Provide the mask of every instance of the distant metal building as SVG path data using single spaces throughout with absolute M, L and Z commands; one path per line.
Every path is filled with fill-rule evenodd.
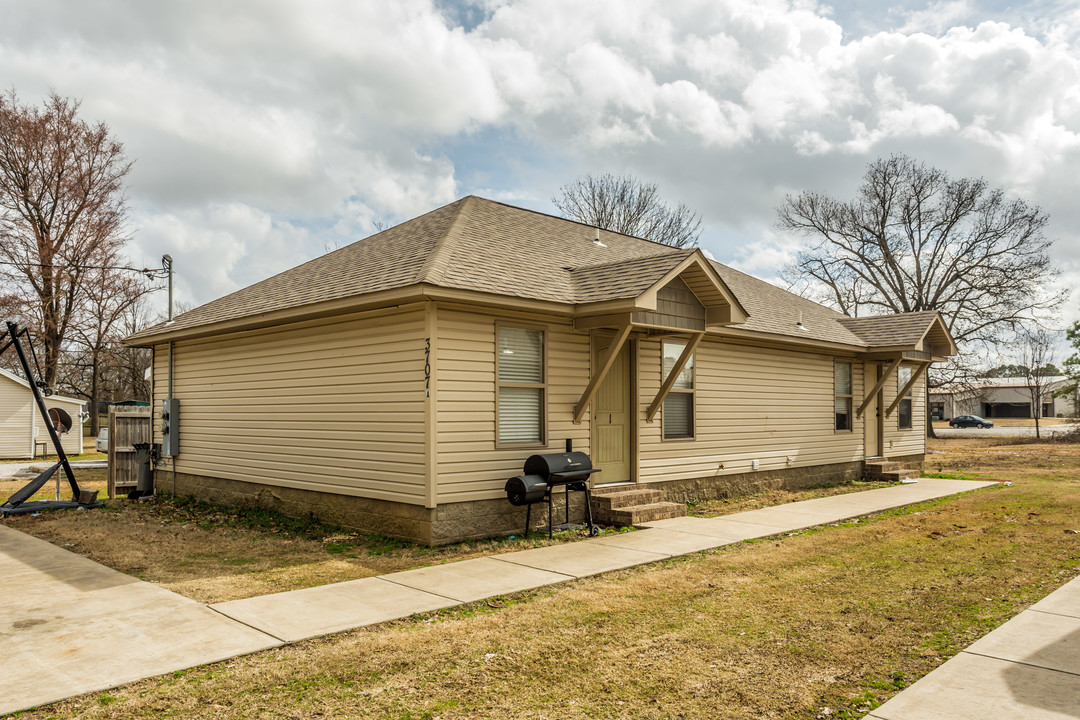
M 934 419 L 945 420 L 964 414 L 977 415 L 987 418 L 1033 418 L 1034 414 L 1029 383 L 1025 377 L 986 378 L 973 385 L 940 388 L 930 393 L 931 414 Z M 1073 396 L 1056 397 L 1055 393 L 1067 383 L 1066 376 L 1055 376 L 1047 379 L 1046 391 L 1041 398 L 1040 417 L 1075 417 L 1079 415 L 1077 397 Z

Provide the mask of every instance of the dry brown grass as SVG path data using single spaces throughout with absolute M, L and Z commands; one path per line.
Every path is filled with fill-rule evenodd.
M 526 539 L 497 539 L 430 548 L 378 537 L 365 536 L 310 522 L 292 520 L 270 513 L 231 510 L 162 498 L 148 504 L 119 499 L 109 502 L 105 509 L 87 512 L 60 511 L 6 519 L 7 524 L 118 570 L 154 583 L 201 602 L 218 602 L 361 578 L 439 563 L 583 539 L 583 533 L 559 533 L 553 542 L 536 533 Z M 699 504 L 690 510 L 696 515 L 715 515 L 878 486 L 867 482 L 797 491 L 770 491 L 751 496 Z M 77 471 L 80 486 L 106 491 L 105 470 Z M 52 482 L 34 497 L 51 500 L 54 492 Z M 13 492 L 26 481 L 0 484 L 0 494 L 9 483 Z
M 1 522 L 117 569 L 201 602 L 218 602 L 366 577 L 433 564 L 583 539 L 583 532 L 557 533 L 554 540 L 533 532 L 528 539 L 504 538 L 431 548 L 380 537 L 359 535 L 311 521 L 295 520 L 272 513 L 224 508 L 163 497 L 143 504 L 118 497 L 101 509 L 86 511 L 62 510 L 8 518 Z M 81 486 L 106 492 L 105 470 L 83 470 L 76 473 Z M 25 484 L 26 480 L 0 482 L 0 495 L 5 498 Z M 55 493 L 52 481 L 33 497 L 50 500 Z M 64 500 L 71 496 L 64 483 Z
M 749 495 L 691 503 L 688 509 L 688 514 L 699 517 L 710 517 L 757 509 L 817 498 L 851 493 L 892 486 L 896 483 L 870 481 L 859 481 L 830 486 L 826 486 L 796 490 L 772 489 Z
M 78 717 L 123 720 L 164 717 L 205 718 L 352 718 L 458 720 L 469 718 L 795 718 L 844 718 L 857 717 L 964 646 L 1077 574 L 1080 489 L 1079 448 L 1041 447 L 980 446 L 978 441 L 941 441 L 946 454 L 935 457 L 943 471 L 957 475 L 1011 478 L 1014 483 L 876 516 L 846 525 L 749 543 L 295 645 L 90 695 L 24 714 L 33 719 Z
M 91 468 L 93 469 L 74 469 L 75 475 L 80 488 L 98 490 L 99 498 L 104 499 L 107 495 L 107 469 Z M 57 477 L 60 477 L 60 500 L 71 500 L 71 491 L 67 480 L 63 475 L 62 470 L 58 470 L 51 479 L 37 492 L 29 500 L 54 500 L 56 495 Z M 0 478 L 0 502 L 4 501 L 13 494 L 24 487 L 33 478 L 20 478 L 14 479 Z M 35 465 L 45 466 L 56 463 L 54 458 L 52 461 L 35 461 Z

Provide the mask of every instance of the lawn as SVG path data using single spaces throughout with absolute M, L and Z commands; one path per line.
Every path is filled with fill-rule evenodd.
M 201 602 L 218 602 L 378 575 L 433 564 L 584 539 L 581 532 L 557 533 L 553 542 L 537 532 L 524 539 L 519 537 L 470 542 L 433 548 L 350 532 L 309 520 L 295 520 L 270 512 L 221 508 L 187 500 L 163 498 L 145 504 L 120 498 L 108 502 L 104 509 L 84 512 L 65 510 L 10 518 L 2 522 L 113 568 L 151 582 Z M 849 483 L 842 486 L 795 491 L 773 490 L 750 496 L 693 504 L 690 514 L 708 516 L 877 487 L 885 483 Z M 106 493 L 106 470 L 75 470 L 80 486 Z M 26 482 L 0 480 L 0 498 L 6 498 Z M 53 499 L 56 485 L 52 480 L 34 498 Z M 64 482 L 62 499 L 71 496 Z
M 1062 444 L 995 444 L 987 440 L 936 441 L 928 470 L 953 477 L 996 477 L 1013 483 L 814 530 L 731 546 L 682 558 L 323 638 L 89 695 L 23 714 L 27 718 L 87 717 L 124 719 L 168 717 L 363 718 L 454 720 L 469 718 L 857 718 L 991 629 L 1078 574 L 1080 566 L 1080 447 Z
M 309 520 L 297 520 L 273 513 L 217 507 L 182 499 L 160 498 L 146 504 L 118 498 L 101 510 L 86 512 L 59 511 L 5 519 L 6 524 L 117 569 L 201 602 L 219 602 L 356 579 L 445 562 L 585 539 L 582 532 L 558 532 L 552 542 L 542 533 L 531 533 L 528 539 L 508 538 L 429 547 L 346 531 Z M 692 515 L 711 516 L 887 485 L 850 483 L 843 486 L 794 491 L 772 490 L 744 497 L 695 504 L 689 508 Z M 106 470 L 76 470 L 80 486 L 99 490 L 99 497 L 105 499 L 107 485 Z M 0 498 L 5 498 L 26 483 L 26 479 L 0 481 Z M 34 496 L 36 500 L 53 500 L 56 486 L 52 480 Z M 64 482 L 62 498 L 67 500 L 71 494 Z
M 292 519 L 276 513 L 213 506 L 181 498 L 161 497 L 149 502 L 135 502 L 123 497 L 107 501 L 104 508 L 85 511 L 62 510 L 5 518 L 0 522 L 117 569 L 201 602 L 218 602 L 366 577 L 434 564 L 584 539 L 582 532 L 556 533 L 554 541 L 535 531 L 526 539 L 518 537 L 469 542 L 434 548 L 419 546 L 384 537 L 363 535 L 313 521 Z M 106 469 L 76 469 L 79 486 L 99 490 L 99 498 L 106 497 L 107 481 Z M 27 483 L 26 479 L 0 481 L 0 498 L 6 498 Z M 51 480 L 32 499 L 54 499 L 55 482 Z M 62 500 L 71 498 L 66 481 L 62 485 Z
M 21 464 L 50 465 L 56 463 L 58 459 L 56 455 L 51 455 L 47 456 L 42 456 L 31 459 L 22 458 L 8 459 L 0 459 L 0 464 Z M 104 453 L 95 452 L 92 441 L 83 447 L 87 448 L 83 453 L 76 455 L 68 455 L 69 461 L 106 460 L 108 456 Z

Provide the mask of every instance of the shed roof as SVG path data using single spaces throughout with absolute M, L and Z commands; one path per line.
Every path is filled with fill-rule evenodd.
M 572 305 L 635 298 L 698 251 L 673 247 L 605 230 L 598 231 L 593 226 L 473 196 L 469 196 L 303 264 L 178 316 L 171 323 L 158 325 L 130 336 L 129 341 L 138 344 L 158 336 L 196 328 L 210 330 L 215 324 L 418 284 Z M 741 330 L 866 348 L 893 324 L 892 316 L 872 319 L 878 323 L 849 325 L 852 318 L 712 260 L 710 264 L 749 317 L 738 326 Z M 877 334 L 866 334 L 869 327 L 880 328 Z
M 0 368 L 0 378 L 6 379 L 19 385 L 30 391 L 30 384 L 23 378 L 10 371 Z M 79 405 L 85 405 L 87 401 L 80 399 L 54 394 L 45 397 L 46 402 L 58 401 L 64 403 L 71 403 Z

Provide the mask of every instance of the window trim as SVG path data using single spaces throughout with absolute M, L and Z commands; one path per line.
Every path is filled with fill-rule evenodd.
M 697 355 L 701 345 L 689 357 L 692 364 L 691 387 L 681 389 L 674 387 L 670 388 L 661 406 L 660 412 L 661 418 L 661 442 L 690 442 L 696 440 L 697 422 L 696 412 L 697 408 L 696 396 L 697 374 Z M 676 393 L 690 395 L 690 414 L 691 432 L 688 436 L 666 437 L 666 410 L 667 398 Z M 665 342 L 681 343 L 684 349 L 690 342 L 690 338 L 679 337 L 660 340 L 660 382 L 662 386 L 666 378 L 664 367 L 664 346 Z
M 495 324 L 494 343 L 495 367 L 494 381 L 495 386 L 494 407 L 495 422 L 494 427 L 495 449 L 534 448 L 543 448 L 547 446 L 548 404 L 548 338 L 549 332 L 546 326 L 529 323 L 497 320 Z M 518 383 L 501 381 L 501 354 L 499 350 L 499 335 L 502 328 L 536 331 L 541 332 L 541 383 Z M 500 395 L 502 387 L 521 388 L 536 388 L 541 390 L 540 411 L 540 437 L 539 441 L 507 442 L 500 440 Z
M 914 405 L 913 401 L 914 393 L 914 386 L 903 396 L 897 406 L 897 429 L 905 431 L 914 429 Z M 915 373 L 915 369 L 910 365 L 901 364 L 897 369 L 897 394 Z M 908 418 L 909 424 L 906 426 L 901 424 L 901 418 L 904 416 L 902 410 L 904 403 L 908 403 Z M 901 382 L 901 371 L 906 369 L 909 373 L 908 378 Z
M 830 414 L 833 421 L 833 430 L 834 434 L 843 433 L 854 433 L 855 421 L 854 414 L 855 374 L 854 370 L 855 364 L 853 360 L 843 360 L 834 358 L 833 364 L 834 368 L 833 377 L 833 383 L 834 383 Z M 847 365 L 849 369 L 849 379 L 851 388 L 851 392 L 847 394 L 839 393 L 836 383 L 836 369 L 837 365 Z M 849 425 L 848 429 L 838 429 L 836 426 L 836 411 L 835 407 L 837 398 L 845 398 L 847 402 Z

